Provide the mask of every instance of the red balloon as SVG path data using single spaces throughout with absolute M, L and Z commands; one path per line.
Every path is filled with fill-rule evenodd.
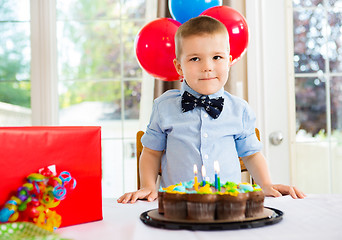
M 181 24 L 177 21 L 169 18 L 161 18 L 150 22 L 141 29 L 137 35 L 135 41 L 135 49 L 137 58 L 139 63 L 143 69 L 156 78 L 165 81 L 171 81 L 178 80 L 181 78 L 175 69 L 173 62 L 175 58 L 175 48 L 174 37 L 176 32 L 178 28 Z
M 231 65 L 237 62 L 243 55 L 246 51 L 248 45 L 249 35 L 248 26 L 246 20 L 239 12 L 234 9 L 227 6 L 217 6 L 208 9 L 204 11 L 201 15 L 205 15 L 210 16 L 218 20 L 223 23 L 226 27 L 228 31 L 229 35 L 230 49 L 230 54 L 232 57 L 232 61 Z

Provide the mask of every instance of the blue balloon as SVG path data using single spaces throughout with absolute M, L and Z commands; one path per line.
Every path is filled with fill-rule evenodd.
M 222 6 L 222 0 L 169 0 L 169 9 L 172 17 L 176 20 L 182 24 L 191 18 L 199 16 L 201 13 L 209 8 L 217 6 Z

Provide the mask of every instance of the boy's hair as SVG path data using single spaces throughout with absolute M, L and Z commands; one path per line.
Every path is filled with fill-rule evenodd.
M 209 16 L 202 15 L 197 17 L 192 18 L 180 26 L 177 31 L 175 35 L 175 48 L 176 56 L 177 60 L 180 57 L 182 48 L 181 43 L 182 39 L 192 36 L 198 36 L 207 34 L 226 33 L 228 37 L 228 49 L 229 47 L 229 37 L 228 32 L 224 24 L 217 20 Z

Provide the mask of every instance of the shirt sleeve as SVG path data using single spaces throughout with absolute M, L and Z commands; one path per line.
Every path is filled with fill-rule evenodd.
M 162 151 L 165 149 L 166 145 L 166 135 L 165 133 L 160 126 L 161 125 L 160 120 L 160 118 L 158 108 L 158 103 L 154 102 L 153 108 L 149 124 L 148 125 L 146 131 L 141 140 L 144 147 L 146 147 L 156 151 Z
M 243 157 L 248 156 L 260 151 L 262 148 L 262 144 L 257 138 L 255 131 L 255 122 L 256 120 L 254 112 L 252 111 L 248 105 L 246 105 L 246 107 L 243 113 L 243 119 L 242 117 L 243 125 L 243 131 L 239 134 L 235 136 L 235 140 L 237 152 L 239 157 Z

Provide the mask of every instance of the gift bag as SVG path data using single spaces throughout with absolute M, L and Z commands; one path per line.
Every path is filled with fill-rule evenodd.
M 17 190 L 24 182 L 29 174 L 36 172 L 40 169 L 52 165 L 56 165 L 57 174 L 63 171 L 68 171 L 77 180 L 77 186 L 54 210 L 63 217 L 61 227 L 94 221 L 102 219 L 101 170 L 101 131 L 100 127 L 0 127 L 0 176 L 2 176 L 2 180 L 0 184 L 0 209 L 10 197 L 15 194 Z

